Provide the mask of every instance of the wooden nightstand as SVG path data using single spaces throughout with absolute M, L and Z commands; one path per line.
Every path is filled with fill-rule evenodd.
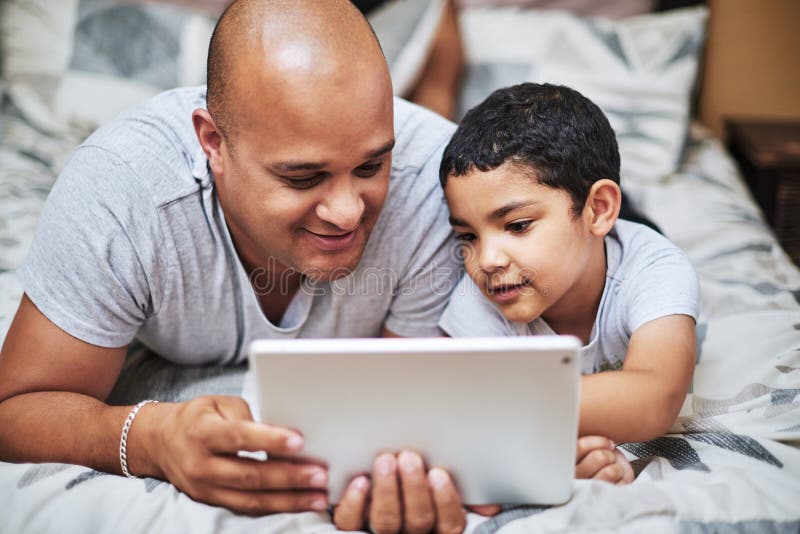
M 726 134 L 728 147 L 739 164 L 750 189 L 763 211 L 767 221 L 773 228 L 781 244 L 796 264 L 800 267 L 800 121 L 792 121 L 731 119 L 725 121 Z

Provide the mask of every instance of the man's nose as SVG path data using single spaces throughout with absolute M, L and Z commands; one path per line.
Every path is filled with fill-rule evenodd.
M 358 225 L 364 213 L 365 205 L 357 187 L 348 179 L 334 181 L 330 189 L 316 207 L 316 215 L 322 220 L 344 231 L 354 230 Z

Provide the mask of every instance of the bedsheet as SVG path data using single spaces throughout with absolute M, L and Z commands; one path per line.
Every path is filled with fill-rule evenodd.
M 628 194 L 686 252 L 699 272 L 704 305 L 698 325 L 698 363 L 692 390 L 679 417 L 668 434 L 649 442 L 622 444 L 621 449 L 632 462 L 638 475 L 634 483 L 624 488 L 593 481 L 576 481 L 573 499 L 560 507 L 512 506 L 490 520 L 470 514 L 470 532 L 643 532 L 800 532 L 800 272 L 780 248 L 719 141 L 698 125 L 693 125 L 680 169 L 658 181 L 629 179 L 624 185 Z M 167 483 L 153 479 L 131 480 L 82 467 L 57 464 L 0 464 L 0 533 L 39 532 L 153 532 L 334 531 L 328 513 L 282 514 L 253 519 L 193 501 Z M 0 335 L 4 335 L 22 293 L 13 272 L 23 258 L 47 191 L 75 139 L 50 137 L 33 130 L 6 108 L 0 158 Z M 113 404 L 132 403 L 143 398 L 178 400 L 208 393 L 240 394 L 245 368 L 176 368 L 137 345 L 130 350 L 123 376 L 110 397 Z

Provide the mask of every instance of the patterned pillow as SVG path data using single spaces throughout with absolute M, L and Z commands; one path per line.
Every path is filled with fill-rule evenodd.
M 204 83 L 208 43 L 219 11 L 226 5 L 227 0 L 154 0 L 5 0 L 1 6 L 0 34 L 8 93 L 25 118 L 45 131 L 56 132 L 77 126 L 87 133 L 143 99 L 170 88 Z M 414 83 L 424 63 L 444 6 L 444 0 L 406 0 L 391 3 L 369 15 L 391 67 L 396 92 L 403 93 Z
M 203 83 L 207 45 L 215 20 L 205 13 L 166 3 L 148 3 L 118 0 L 59 0 L 56 7 L 46 0 L 10 0 L 9 11 L 26 14 L 24 18 L 9 16 L 3 23 L 11 45 L 6 52 L 10 97 L 30 121 L 48 126 L 55 118 L 63 126 L 76 124 L 91 129 L 141 100 L 170 87 Z M 36 79 L 46 82 L 46 91 L 37 86 Z M 27 40 L 20 45 L 17 36 Z
M 476 105 L 497 88 L 526 81 L 555 83 L 570 86 L 594 101 L 606 114 L 619 139 L 623 178 L 653 182 L 663 178 L 675 170 L 681 158 L 690 119 L 690 102 L 705 34 L 706 7 L 685 9 L 613 20 L 602 18 L 582 18 L 560 11 L 525 10 L 513 8 L 467 9 L 461 15 L 462 32 L 468 65 L 461 97 L 461 113 Z

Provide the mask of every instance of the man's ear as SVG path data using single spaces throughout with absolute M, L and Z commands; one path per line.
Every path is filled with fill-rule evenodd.
M 225 150 L 223 136 L 209 112 L 205 109 L 195 109 L 192 114 L 193 125 L 199 142 L 209 162 L 209 166 L 216 177 L 222 176 L 224 171 L 223 164 L 222 151 Z
M 611 180 L 607 179 L 603 179 L 594 183 L 591 188 L 587 197 L 585 208 L 586 213 L 589 218 L 589 229 L 592 234 L 598 237 L 604 237 L 613 227 L 619 215 L 621 204 L 621 190 L 618 184 Z

